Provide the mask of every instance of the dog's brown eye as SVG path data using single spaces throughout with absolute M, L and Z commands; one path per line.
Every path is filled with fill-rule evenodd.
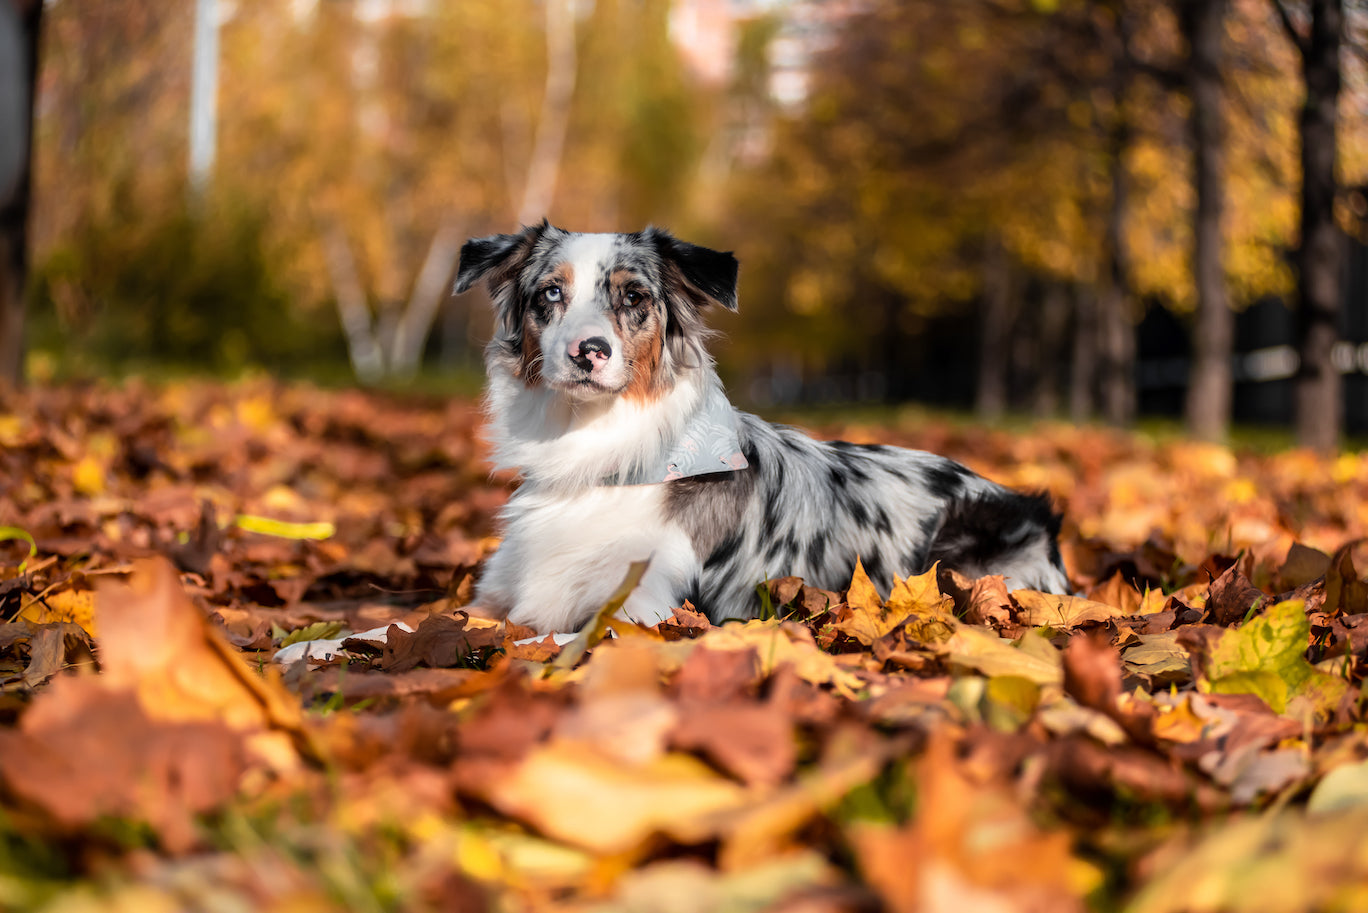
M 644 303 L 647 299 L 647 295 L 643 292 L 636 290 L 628 290 L 624 296 L 627 305 L 634 307 Z
M 555 303 L 562 300 L 562 289 L 558 286 L 548 286 L 542 293 L 544 300 L 550 303 Z

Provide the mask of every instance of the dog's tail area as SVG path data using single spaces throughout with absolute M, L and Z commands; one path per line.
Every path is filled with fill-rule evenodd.
M 1009 589 L 1024 588 L 1056 593 L 1069 593 L 1070 586 L 1057 544 L 1063 515 L 1055 511 L 1051 497 L 1044 492 L 1020 493 L 1001 487 L 960 497 L 947 506 L 943 522 L 932 540 L 927 565 L 935 562 L 971 577 L 1002 574 Z

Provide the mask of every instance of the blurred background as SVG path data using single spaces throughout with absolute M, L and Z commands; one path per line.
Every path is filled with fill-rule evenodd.
M 42 384 L 74 376 L 262 371 L 335 383 L 477 389 L 490 314 L 480 295 L 448 295 L 462 241 L 541 219 L 575 230 L 635 230 L 654 223 L 696 242 L 735 251 L 743 264 L 740 316 L 716 315 L 719 362 L 735 399 L 763 410 L 834 403 L 919 401 L 995 417 L 1011 412 L 1128 424 L 1141 415 L 1182 416 L 1193 435 L 1220 439 L 1233 421 L 1289 425 L 1304 445 L 1332 450 L 1345 432 L 1368 433 L 1368 4 L 1357 0 L 249 0 L 0 0 L 0 379 Z

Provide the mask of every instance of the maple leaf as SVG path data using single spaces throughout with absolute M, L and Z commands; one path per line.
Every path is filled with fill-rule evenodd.
M 1199 685 L 1204 690 L 1219 693 L 1245 693 L 1259 696 L 1278 714 L 1300 705 L 1320 715 L 1331 712 L 1347 689 L 1345 681 L 1317 670 L 1304 658 L 1310 627 L 1302 600 L 1289 600 L 1273 606 L 1240 628 L 1223 632 L 1204 659 Z
M 898 629 L 906 627 L 914 638 L 920 640 L 942 640 L 949 635 L 953 621 L 953 600 L 941 593 L 937 583 L 937 569 L 935 565 L 925 573 L 906 580 L 895 576 L 893 588 L 887 601 L 882 600 L 858 559 L 845 600 L 851 611 L 849 617 L 835 623 L 832 628 L 848 635 L 866 646 L 871 645 Z

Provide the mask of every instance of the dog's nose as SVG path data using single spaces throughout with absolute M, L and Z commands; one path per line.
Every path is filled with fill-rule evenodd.
M 596 364 L 606 362 L 611 356 L 612 352 L 611 347 L 607 339 L 601 336 L 595 336 L 572 342 L 568 350 L 569 357 L 576 366 L 585 371 L 592 371 Z

